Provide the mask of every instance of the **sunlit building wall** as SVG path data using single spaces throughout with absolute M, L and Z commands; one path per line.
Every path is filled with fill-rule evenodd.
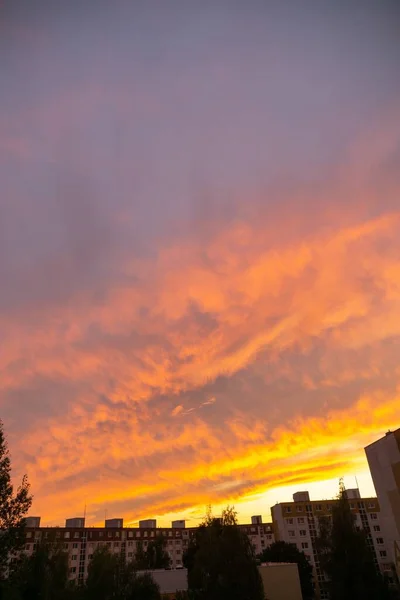
M 394 565 L 397 571 L 398 577 L 400 577 L 400 428 L 393 432 L 388 432 L 385 436 L 366 447 L 365 450 L 376 492 L 381 506 L 382 518 L 381 516 L 382 527 L 387 542 L 390 558 Z
M 325 586 L 325 577 L 319 563 L 316 547 L 316 540 L 319 534 L 319 520 L 331 516 L 333 506 L 337 500 L 315 500 L 311 501 L 308 492 L 299 492 L 293 495 L 294 501 L 277 504 L 271 508 L 276 539 L 291 543 L 304 553 L 314 569 L 316 584 L 322 598 L 328 598 Z M 382 531 L 380 506 L 377 498 L 361 498 L 358 490 L 347 490 L 346 494 L 352 511 L 355 517 L 357 526 L 365 531 L 368 545 L 373 553 L 375 564 L 383 572 L 390 576 L 391 572 L 391 563 L 387 542 Z

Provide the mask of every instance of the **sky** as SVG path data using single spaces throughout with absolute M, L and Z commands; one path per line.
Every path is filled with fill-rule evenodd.
M 15 482 L 27 472 L 34 496 L 32 514 L 41 515 L 43 524 L 54 525 L 85 511 L 88 525 L 100 524 L 106 514 L 134 525 L 141 518 L 157 517 L 160 525 L 180 516 L 191 525 L 198 523 L 210 503 L 217 513 L 225 504 L 234 504 L 243 523 L 256 513 L 269 520 L 271 504 L 291 499 L 293 491 L 308 489 L 314 499 L 335 497 L 340 477 L 366 495 L 374 494 L 363 447 L 400 425 L 400 9 L 397 1 L 288 1 L 68 0 L 2 0 L 0 10 L 0 409 L 10 448 Z

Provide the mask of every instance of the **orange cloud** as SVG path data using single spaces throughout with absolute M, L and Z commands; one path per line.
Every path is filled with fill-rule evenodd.
M 47 522 L 58 522 L 67 513 L 80 511 L 85 497 L 94 523 L 100 521 L 105 505 L 132 521 L 143 516 L 193 510 L 207 503 L 235 499 L 270 488 L 334 477 L 365 468 L 362 447 L 388 428 L 398 425 L 400 310 L 400 208 L 380 197 L 380 190 L 390 191 L 390 197 L 399 197 L 399 184 L 376 174 L 372 188 L 367 174 L 355 164 L 354 178 L 345 168 L 321 198 L 307 198 L 307 188 L 250 218 L 219 223 L 211 232 L 181 233 L 172 241 L 162 243 L 151 257 L 125 255 L 100 295 L 82 284 L 65 302 L 33 302 L 29 310 L 0 314 L 2 337 L 0 364 L 2 375 L 0 401 L 12 424 L 11 445 L 18 470 L 27 470 L 35 491 L 35 508 Z M 383 141 L 366 162 L 374 173 L 392 142 Z M 348 203 L 336 200 L 343 193 Z

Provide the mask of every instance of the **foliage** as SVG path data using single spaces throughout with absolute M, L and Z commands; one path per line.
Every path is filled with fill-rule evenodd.
M 262 582 L 256 564 L 253 548 L 246 534 L 242 532 L 238 526 L 235 511 L 229 506 L 223 512 L 221 519 L 216 519 L 209 513 L 204 522 L 197 530 L 184 556 L 184 564 L 188 571 L 188 579 L 189 595 L 199 600 L 263 600 L 264 596 Z
M 19 553 L 23 546 L 25 541 L 24 536 L 24 519 L 32 503 L 32 498 L 29 492 L 29 484 L 26 476 L 23 477 L 22 482 L 15 493 L 11 480 L 11 464 L 9 452 L 4 432 L 2 421 L 0 419 L 0 537 L 1 541 L 0 548 L 0 588 L 8 573 L 12 570 Z
M 133 579 L 129 588 L 128 593 L 125 597 L 128 600 L 160 600 L 161 597 L 159 587 L 148 572 L 141 574 L 136 574 Z
M 153 541 L 149 542 L 146 549 L 143 548 L 143 544 L 139 542 L 137 549 L 135 559 L 135 563 L 137 570 L 164 569 L 170 568 L 171 560 L 166 548 L 166 540 L 161 535 L 156 537 Z
M 119 591 L 118 578 L 119 556 L 110 552 L 107 546 L 101 546 L 96 549 L 89 564 L 88 573 L 85 589 L 85 598 L 88 600 L 107 600 L 115 598 Z
M 89 568 L 87 581 L 84 589 L 83 600 L 160 600 L 160 593 L 159 588 L 149 573 L 140 574 L 136 573 L 135 569 L 136 565 L 131 562 L 128 563 L 118 555 L 112 554 L 106 546 L 97 549 L 94 553 Z
M 389 597 L 388 590 L 383 579 L 375 566 L 372 553 L 368 546 L 365 531 L 357 529 L 355 517 L 351 511 L 350 506 L 345 494 L 345 489 L 341 481 L 338 499 L 332 510 L 332 517 L 320 519 L 320 533 L 317 542 L 317 549 L 322 570 L 325 572 L 328 581 L 327 585 L 331 600 L 383 600 Z
M 24 558 L 16 574 L 18 581 L 19 597 L 23 600 L 60 600 L 68 597 L 68 555 L 59 544 L 53 544 L 46 542 L 40 542 L 31 555 Z
M 258 557 L 261 562 L 280 562 L 297 563 L 303 599 L 306 600 L 310 599 L 314 597 L 313 570 L 312 566 L 306 557 L 304 553 L 299 550 L 294 544 L 287 543 L 283 541 L 277 541 L 263 551 Z

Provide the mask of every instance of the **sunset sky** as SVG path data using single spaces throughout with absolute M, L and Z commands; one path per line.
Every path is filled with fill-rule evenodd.
M 313 498 L 331 498 L 337 493 L 339 476 L 352 488 L 357 477 L 363 494 L 375 494 L 362 448 L 400 424 L 400 10 L 398 1 L 180 0 L 2 0 L 0 10 L 0 410 L 12 454 L 15 481 L 27 472 L 35 498 L 31 514 L 41 515 L 43 524 L 62 524 L 66 517 L 81 516 L 86 503 L 88 525 L 101 524 L 105 514 L 135 524 L 140 518 L 157 517 L 162 525 L 179 516 L 196 525 L 210 502 L 217 513 L 224 504 L 234 504 L 243 523 L 254 513 L 270 519 L 270 505 L 291 499 L 293 491 L 309 489 Z

